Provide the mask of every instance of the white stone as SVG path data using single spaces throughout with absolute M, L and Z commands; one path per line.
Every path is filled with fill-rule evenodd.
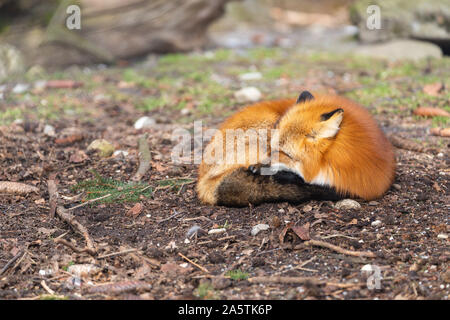
M 370 224 L 374 227 L 377 227 L 381 225 L 382 223 L 382 221 L 380 220 L 376 220 L 374 221 Z
M 440 239 L 447 239 L 448 237 L 448 235 L 446 234 L 441 233 L 440 235 L 439 233 L 437 237 Z
M 17 84 L 16 84 L 12 90 L 12 92 L 16 94 L 20 94 L 25 92 L 29 89 L 29 85 L 27 84 L 23 84 L 19 83 Z
M 361 207 L 361 206 L 357 201 L 350 199 L 346 199 L 339 201 L 335 204 L 335 208 L 338 209 L 357 209 Z
M 134 127 L 136 130 L 153 127 L 156 123 L 156 122 L 154 119 L 147 116 L 144 116 L 140 118 L 135 122 Z
M 259 89 L 258 89 L 254 87 L 245 87 L 240 90 L 235 92 L 234 95 L 238 102 L 255 102 L 261 99 L 262 95 Z
M 55 136 L 55 128 L 53 126 L 49 125 L 45 125 L 44 130 L 43 128 L 43 133 L 46 135 L 51 137 Z
M 125 157 L 127 157 L 129 154 L 129 152 L 124 150 L 116 150 L 115 152 L 114 150 L 113 156 L 116 157 L 120 156 Z
M 269 225 L 265 224 L 260 224 L 256 225 L 252 228 L 251 233 L 252 236 L 256 236 L 260 231 L 264 231 L 269 229 L 270 227 Z
M 208 234 L 217 234 L 226 232 L 226 229 L 224 228 L 220 228 L 216 229 L 212 229 L 208 231 Z
M 259 72 L 248 72 L 250 73 L 246 73 L 239 75 L 239 79 L 242 81 L 245 81 L 258 80 L 262 78 L 262 74 Z

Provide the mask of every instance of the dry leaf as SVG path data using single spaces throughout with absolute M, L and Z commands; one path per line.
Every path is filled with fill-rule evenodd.
M 450 116 L 450 113 L 444 110 L 439 108 L 429 107 L 420 107 L 416 109 L 412 112 L 416 115 L 422 116 L 429 117 L 441 116 L 446 117 Z
M 70 156 L 69 161 L 73 163 L 80 163 L 87 159 L 88 159 L 88 157 L 84 151 L 80 150 L 79 150 Z
M 36 187 L 21 183 L 15 182 L 4 181 L 0 181 L 0 193 L 19 194 L 26 194 L 34 192 L 37 193 L 39 192 L 39 189 Z
M 446 128 L 442 129 L 438 128 L 433 128 L 429 130 L 432 135 L 446 137 L 450 137 L 450 128 Z
M 294 226 L 291 228 L 300 239 L 306 241 L 306 240 L 310 240 L 310 234 L 309 230 L 310 228 L 310 224 L 309 222 L 301 226 Z
M 126 214 L 127 216 L 131 216 L 131 217 L 135 218 L 141 213 L 143 209 L 143 205 L 140 203 L 136 203 L 131 209 L 130 208 Z
M 55 143 L 59 145 L 69 145 L 74 143 L 75 142 L 83 140 L 83 136 L 80 134 L 74 134 L 67 137 L 55 139 Z
M 423 92 L 429 95 L 434 96 L 438 96 L 440 91 L 443 89 L 443 84 L 439 82 L 431 84 L 429 84 L 424 86 L 423 88 Z

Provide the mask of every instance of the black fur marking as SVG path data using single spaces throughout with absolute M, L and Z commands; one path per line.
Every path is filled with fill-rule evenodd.
M 309 101 L 314 99 L 314 96 L 308 91 L 303 91 L 298 98 L 296 102 L 296 104 L 297 104 Z
M 320 121 L 325 121 L 331 118 L 335 113 L 339 112 L 343 112 L 344 110 L 342 108 L 338 108 L 338 109 L 331 111 L 332 112 L 322 114 L 320 119 L 322 120 Z

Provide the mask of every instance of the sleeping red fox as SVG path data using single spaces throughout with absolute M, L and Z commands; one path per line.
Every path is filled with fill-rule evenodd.
M 291 99 L 263 102 L 249 106 L 227 119 L 222 125 L 207 147 L 200 167 L 197 188 L 198 196 L 203 203 L 216 205 L 243 206 L 252 203 L 282 201 L 301 202 L 312 198 L 335 199 L 346 196 L 362 198 L 368 200 L 380 197 L 390 186 L 394 178 L 395 170 L 395 160 L 392 146 L 367 110 L 347 99 L 336 96 L 320 96 L 314 97 L 307 91 L 303 91 L 297 100 Z M 244 148 L 236 155 L 244 161 L 222 161 L 216 157 L 220 153 L 229 159 L 230 150 L 236 150 L 240 136 L 249 130 L 269 132 L 266 136 L 258 135 L 259 142 L 270 142 L 269 148 L 251 148 L 250 138 L 245 136 Z M 225 138 L 231 130 L 241 132 L 232 139 Z

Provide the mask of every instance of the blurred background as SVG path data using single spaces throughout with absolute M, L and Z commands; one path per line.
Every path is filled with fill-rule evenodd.
M 196 50 L 218 48 L 248 48 L 257 46 L 276 47 L 297 47 L 339 51 L 358 50 L 366 54 L 391 57 L 395 50 L 395 55 L 438 56 L 449 53 L 450 31 L 450 3 L 445 0 L 392 0 L 388 1 L 372 0 L 240 0 L 82 0 L 78 1 L 56 0 L 0 0 L 0 80 L 13 73 L 23 71 L 36 65 L 48 68 L 57 68 L 74 64 L 85 64 L 98 63 L 115 64 L 143 57 L 152 53 L 186 52 Z M 374 4 L 380 6 L 381 30 L 367 30 L 366 23 L 369 16 L 367 7 Z M 69 30 L 66 25 L 70 16 L 67 12 L 68 5 L 77 4 L 81 9 L 81 29 Z M 397 47 L 365 48 L 368 44 L 388 42 L 399 38 L 420 41 Z M 417 53 L 405 49 L 417 44 Z

